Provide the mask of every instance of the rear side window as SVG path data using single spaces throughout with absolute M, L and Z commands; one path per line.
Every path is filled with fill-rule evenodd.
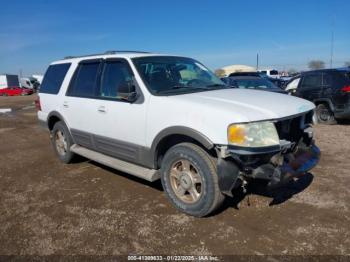
M 304 89 L 310 88 L 321 87 L 322 83 L 322 79 L 321 74 L 316 74 L 312 75 L 306 75 L 303 80 L 301 87 Z
M 71 82 L 67 95 L 71 96 L 86 97 L 95 97 L 97 94 L 97 88 L 99 72 L 101 64 L 99 60 L 95 62 L 86 62 L 79 64 L 77 69 Z
M 42 83 L 40 87 L 40 93 L 57 94 L 59 91 L 66 74 L 69 69 L 71 64 L 69 63 L 66 63 L 62 64 L 57 64 L 49 66 L 49 67 L 46 72 Z

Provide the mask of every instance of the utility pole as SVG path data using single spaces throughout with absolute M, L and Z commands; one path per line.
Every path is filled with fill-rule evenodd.
M 331 45 L 330 60 L 330 68 L 332 68 L 333 64 L 333 60 L 334 44 L 334 17 L 332 18 L 331 27 Z
M 256 69 L 258 72 L 259 66 L 259 55 L 257 52 L 256 61 Z

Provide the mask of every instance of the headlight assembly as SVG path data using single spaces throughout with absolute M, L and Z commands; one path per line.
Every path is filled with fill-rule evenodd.
M 279 145 L 279 137 L 275 125 L 271 122 L 255 122 L 257 123 L 237 124 L 231 124 L 228 128 L 228 144 L 232 145 L 244 147 L 263 147 Z

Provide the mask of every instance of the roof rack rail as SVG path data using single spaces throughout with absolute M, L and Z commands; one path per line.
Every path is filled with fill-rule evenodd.
M 64 57 L 64 59 L 68 59 L 84 57 L 95 56 L 101 55 L 105 55 L 121 53 L 149 53 L 151 52 L 142 51 L 138 51 L 122 50 L 117 50 L 119 51 L 113 50 L 109 50 L 111 51 L 107 51 L 103 53 L 93 54 L 86 55 L 74 56 L 68 56 Z

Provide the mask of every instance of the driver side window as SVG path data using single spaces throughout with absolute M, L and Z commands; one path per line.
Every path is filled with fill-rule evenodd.
M 132 80 L 133 76 L 129 68 L 127 63 L 122 61 L 107 61 L 104 65 L 100 88 L 98 96 L 102 98 L 121 99 L 125 98 L 129 95 L 130 89 L 130 85 L 132 85 Z

